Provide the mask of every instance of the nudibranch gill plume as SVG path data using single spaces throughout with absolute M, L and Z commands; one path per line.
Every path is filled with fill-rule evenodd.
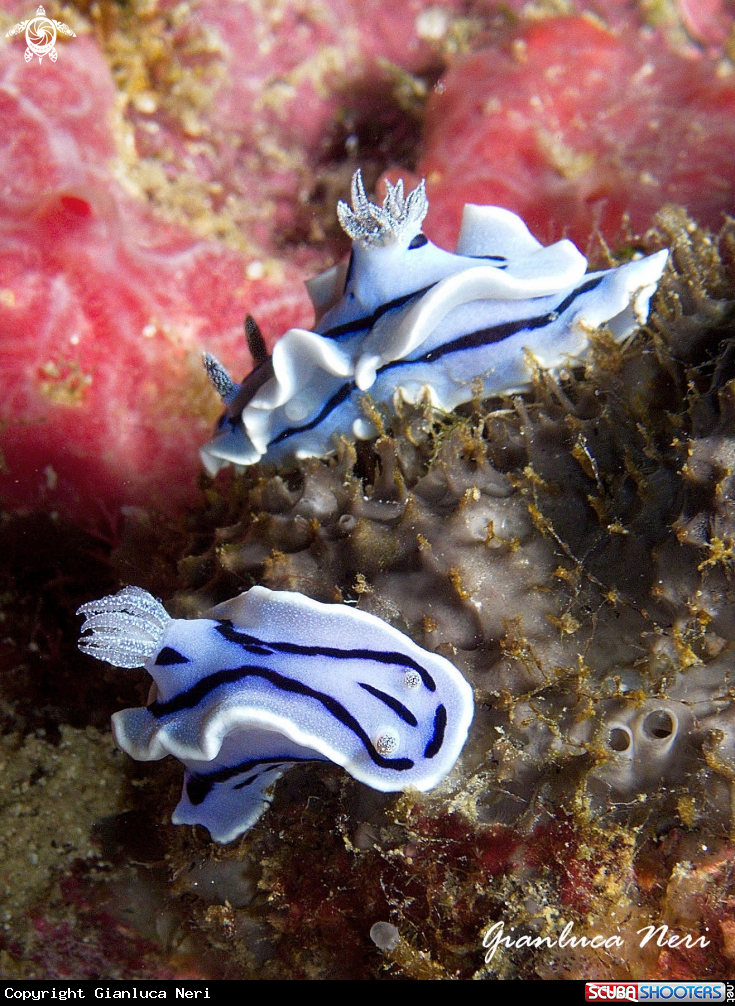
M 227 463 L 246 467 L 264 457 L 271 461 L 329 455 L 341 435 L 364 440 L 378 433 L 365 398 L 390 410 L 398 397 L 412 404 L 425 399 L 445 413 L 470 400 L 524 389 L 536 367 L 554 370 L 585 355 L 592 331 L 605 324 L 616 340 L 623 340 L 648 318 L 649 303 L 667 262 L 667 250 L 607 270 L 587 273 L 587 260 L 568 239 L 543 247 L 516 214 L 496 206 L 466 205 L 455 254 L 436 247 L 420 230 L 429 206 L 423 182 L 404 198 L 403 183 L 389 184 L 382 207 L 367 199 L 359 170 L 352 180 L 352 208 L 340 201 L 337 216 L 354 243 L 349 261 L 306 283 L 317 315 L 314 331 L 293 328 L 279 338 L 270 357 L 252 320 L 246 327 L 256 369 L 238 386 L 213 356 L 205 355 L 206 371 L 227 407 L 213 439 L 201 449 L 203 462 L 210 475 Z
M 194 620 L 173 620 L 158 601 L 141 588 L 129 587 L 78 609 L 85 617 L 79 646 L 84 652 L 119 667 L 145 667 L 154 681 L 147 708 L 124 709 L 111 717 L 117 746 L 137 760 L 156 760 L 171 754 L 185 764 L 184 792 L 171 820 L 179 824 L 203 824 L 216 842 L 230 842 L 254 825 L 271 801 L 274 783 L 298 762 L 330 760 L 345 768 L 354 778 L 381 792 L 432 789 L 449 773 L 463 748 L 473 715 L 473 692 L 459 671 L 444 657 L 427 651 L 377 617 L 342 604 L 323 604 L 298 593 L 255 587 Z

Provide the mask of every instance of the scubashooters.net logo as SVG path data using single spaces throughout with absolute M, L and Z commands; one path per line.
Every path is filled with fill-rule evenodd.
M 725 1002 L 733 1000 L 733 982 L 606 982 L 585 982 L 585 1000 L 589 1002 L 605 1002 L 620 1001 L 662 1003 L 691 1002 Z
M 5 36 L 9 37 L 24 32 L 27 47 L 24 56 L 26 62 L 30 62 L 34 55 L 38 56 L 39 64 L 46 54 L 53 63 L 59 58 L 55 46 L 58 32 L 72 37 L 76 37 L 75 33 L 64 23 L 47 17 L 43 6 L 38 6 L 35 17 L 16 24 Z

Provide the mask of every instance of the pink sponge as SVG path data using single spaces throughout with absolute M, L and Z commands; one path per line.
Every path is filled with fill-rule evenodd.
M 201 349 L 207 347 L 247 368 L 241 326 L 247 309 L 255 312 L 268 337 L 308 318 L 311 312 L 297 271 L 285 265 L 277 281 L 247 278 L 247 256 L 153 219 L 143 202 L 126 194 L 115 179 L 115 146 L 112 127 L 115 92 L 107 65 L 89 38 L 79 37 L 64 47 L 57 63 L 25 65 L 21 49 L 10 46 L 0 54 L 0 128 L 7 141 L 0 156 L 0 364 L 4 389 L 0 406 L 1 490 L 5 505 L 28 508 L 41 505 L 90 524 L 105 524 L 124 504 L 144 504 L 170 509 L 195 498 L 199 448 L 219 410 L 201 368 Z
M 725 212 L 732 212 L 735 171 L 732 152 L 735 135 L 735 80 L 719 74 L 710 59 L 673 53 L 661 37 L 626 28 L 614 33 L 587 17 L 550 18 L 531 25 L 504 50 L 496 45 L 456 61 L 430 99 L 426 128 L 426 153 L 417 170 L 427 178 L 431 210 L 426 228 L 437 243 L 450 247 L 456 238 L 464 203 L 495 203 L 517 212 L 543 243 L 569 236 L 584 251 L 595 226 L 613 247 L 626 237 L 625 215 L 633 232 L 643 234 L 651 225 L 653 215 L 668 201 L 684 205 L 700 224 L 719 230 Z

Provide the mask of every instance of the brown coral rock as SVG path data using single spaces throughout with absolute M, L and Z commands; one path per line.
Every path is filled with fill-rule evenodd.
M 715 240 L 671 208 L 648 239 L 673 251 L 648 327 L 622 348 L 600 332 L 588 360 L 555 378 L 539 372 L 528 396 L 474 403 L 453 416 L 405 406 L 374 444 L 343 444 L 334 457 L 276 469 L 261 464 L 240 477 L 221 476 L 209 488 L 208 509 L 198 516 L 191 554 L 179 566 L 184 586 L 174 600 L 180 614 L 193 615 L 255 583 L 359 605 L 454 661 L 475 687 L 478 709 L 468 745 L 453 775 L 431 794 L 377 798 L 333 770 L 304 769 L 278 791 L 274 808 L 234 854 L 262 864 L 261 898 L 222 916 L 247 968 L 286 969 L 294 978 L 647 977 L 683 974 L 685 956 L 675 934 L 705 939 L 692 950 L 690 964 L 715 974 L 732 944 L 730 879 L 717 865 L 728 855 L 735 776 L 735 707 L 733 703 L 733 618 L 735 385 L 732 347 L 734 232 L 730 226 Z M 555 939 L 570 922 L 576 932 L 620 941 L 604 950 L 579 943 L 565 949 L 504 950 L 483 966 L 482 934 L 498 919 L 531 937 Z M 399 930 L 395 948 L 381 952 L 368 937 L 372 924 L 387 921 Z M 248 956 L 254 932 L 270 949 Z M 178 838 L 175 859 L 187 860 L 186 839 Z M 305 808 L 299 787 L 319 793 Z M 338 957 L 331 950 L 339 929 L 345 941 Z M 640 944 L 650 925 L 658 935 Z

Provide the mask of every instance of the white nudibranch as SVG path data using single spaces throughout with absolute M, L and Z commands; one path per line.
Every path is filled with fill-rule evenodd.
M 209 353 L 205 358 L 207 372 L 227 407 L 213 439 L 201 449 L 203 464 L 212 476 L 227 462 L 246 467 L 265 456 L 271 461 L 325 455 L 334 450 L 340 435 L 364 439 L 376 434 L 364 396 L 391 409 L 399 398 L 413 404 L 427 397 L 435 408 L 447 412 L 476 397 L 480 381 L 484 397 L 521 390 L 529 383 L 534 366 L 553 370 L 585 356 L 591 332 L 603 324 L 621 341 L 647 320 L 650 302 L 669 256 L 665 250 L 606 271 L 586 273 L 587 260 L 568 239 L 543 247 L 516 214 L 499 207 L 466 205 L 455 254 L 434 246 L 420 230 L 428 205 L 423 182 L 404 199 L 403 183 L 389 184 L 382 207 L 368 201 L 359 170 L 352 180 L 352 208 L 340 201 L 337 216 L 354 243 L 350 261 L 306 283 L 318 318 L 314 330 L 290 329 L 276 342 L 271 358 L 252 319 L 245 326 L 256 369 L 239 386 Z
M 320 603 L 296 592 L 276 592 L 259 585 L 194 620 L 173 620 L 158 601 L 141 588 L 127 587 L 112 596 L 84 604 L 77 612 L 85 616 L 79 646 L 84 652 L 120 667 L 144 666 L 156 684 L 147 708 L 125 709 L 112 716 L 113 734 L 119 747 L 137 760 L 156 760 L 171 754 L 185 764 L 184 792 L 171 820 L 176 824 L 203 824 L 216 842 L 230 842 L 249 829 L 271 802 L 273 784 L 297 762 L 330 760 L 345 768 L 354 778 L 379 791 L 430 790 L 450 772 L 464 745 L 473 715 L 473 694 L 468 682 L 447 659 L 425 650 L 379 618 L 344 605 Z

